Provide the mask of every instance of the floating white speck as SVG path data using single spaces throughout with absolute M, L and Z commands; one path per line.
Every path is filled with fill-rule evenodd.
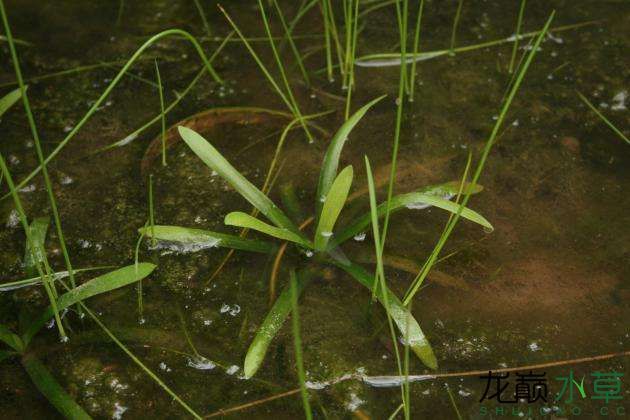
M 353 412 L 357 410 L 360 407 L 365 404 L 365 401 L 359 398 L 355 393 L 351 393 L 350 396 L 350 400 L 345 403 L 346 409 Z
M 232 306 L 229 305 L 224 303 L 220 309 L 220 313 L 229 313 L 229 315 L 234 316 L 238 315 L 240 313 L 241 309 L 239 305 L 235 304 Z
M 13 209 L 9 214 L 8 219 L 7 217 L 6 227 L 9 228 L 13 228 L 17 227 L 20 222 L 19 215 L 17 211 L 18 210 Z
M 170 372 L 172 370 L 163 362 L 162 361 L 159 365 L 159 368 L 164 371 L 166 372 Z
M 537 342 L 533 342 L 528 345 L 528 348 L 533 352 L 541 350 L 541 349 Z
M 216 364 L 210 360 L 202 356 L 201 356 L 193 358 L 189 358 L 188 361 L 187 365 L 195 369 L 202 370 L 211 370 L 215 368 Z
M 117 420 L 118 420 L 122 419 L 123 414 L 128 410 L 128 407 L 122 406 L 119 402 L 115 402 L 114 405 L 114 410 L 112 414 L 112 419 Z
M 364 241 L 366 237 L 366 233 L 364 232 L 362 232 L 357 234 L 352 238 L 356 241 L 360 241 L 358 242 Z
M 625 103 L 628 96 L 628 91 L 624 90 L 616 94 L 612 99 L 612 103 L 611 110 L 615 111 L 619 111 L 626 110 L 627 108 Z
M 60 181 L 62 185 L 68 185 L 73 183 L 75 181 L 70 176 L 64 175 L 61 179 Z
M 469 391 L 464 389 L 460 389 L 458 392 L 459 395 L 463 397 L 467 397 L 473 394 Z
M 226 373 L 229 375 L 233 375 L 239 371 L 239 366 L 233 365 L 226 369 Z

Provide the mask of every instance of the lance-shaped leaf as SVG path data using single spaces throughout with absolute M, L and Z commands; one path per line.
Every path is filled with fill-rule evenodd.
M 297 243 L 310 248 L 314 247 L 311 243 L 300 236 L 287 229 L 270 225 L 248 214 L 241 212 L 231 212 L 225 218 L 224 223 L 228 225 L 252 229 L 280 239 Z
M 411 209 L 424 209 L 430 207 L 436 207 L 450 212 L 456 214 L 459 208 L 459 204 L 450 201 L 437 195 L 416 192 L 399 195 L 392 198 L 389 210 L 392 213 L 404 208 Z M 363 231 L 371 222 L 371 214 L 368 212 L 355 220 L 336 235 L 334 241 L 335 245 L 340 244 Z M 460 216 L 474 222 L 490 230 L 494 230 L 490 222 L 478 213 L 468 208 L 463 208 Z M 377 209 L 377 214 L 379 218 L 384 216 L 387 210 L 387 203 L 381 203 Z
M 34 285 L 42 284 L 42 278 L 38 276 L 22 280 L 13 281 L 9 282 L 0 282 L 0 292 L 4 292 L 13 290 Z M 113 268 L 116 266 L 99 266 L 93 267 L 73 270 L 74 275 L 84 272 L 107 269 Z M 68 277 L 68 271 L 62 271 L 53 273 L 51 277 L 53 281 L 54 281 Z
M 24 349 L 24 345 L 22 341 L 19 336 L 14 333 L 8 328 L 0 323 L 0 340 L 10 347 L 18 352 L 22 352 Z
M 301 235 L 298 229 L 288 217 L 263 193 L 250 182 L 237 170 L 206 140 L 200 135 L 194 131 L 186 127 L 181 126 L 177 128 L 182 138 L 196 155 L 209 167 L 215 171 L 233 187 L 240 194 L 278 227 L 282 227 Z
M 322 207 L 322 203 L 327 195 L 336 177 L 341 153 L 349 134 L 370 108 L 376 103 L 383 99 L 387 95 L 384 95 L 373 100 L 362 107 L 358 110 L 349 118 L 343 124 L 332 138 L 323 160 L 319 178 L 316 200 L 316 214 L 319 214 Z
M 339 215 L 345 204 L 353 179 L 353 171 L 352 166 L 346 166 L 339 174 L 330 188 L 324 202 L 315 235 L 314 245 L 317 250 L 321 251 L 325 250 L 328 243 L 332 235 L 333 229 Z
M 115 289 L 120 288 L 143 279 L 149 275 L 156 267 L 153 263 L 140 263 L 118 269 L 95 278 L 69 291 L 57 299 L 57 309 L 61 311 L 79 302 L 94 296 L 108 292 Z M 52 307 L 50 305 L 46 310 L 29 325 L 23 335 L 23 340 L 26 346 L 31 341 L 33 337 L 54 315 Z
M 0 99 L 0 117 L 10 108 L 21 98 L 21 88 L 17 88 L 6 95 Z
M 91 418 L 73 399 L 56 380 L 45 366 L 33 355 L 30 354 L 22 357 L 22 363 L 27 373 L 37 388 L 58 411 L 67 419 L 73 419 L 82 420 Z
M 418 323 L 409 311 L 391 290 L 387 288 L 387 293 L 389 301 L 389 305 L 385 304 L 385 295 L 380 287 L 376 287 L 376 294 L 379 301 L 386 310 L 389 306 L 389 314 L 399 330 L 412 350 L 426 366 L 432 369 L 437 369 L 437 360 L 433 351 Z M 371 275 L 364 269 L 360 266 L 353 263 L 344 263 L 337 261 L 333 261 L 334 264 L 345 271 L 357 280 L 361 284 L 370 290 L 374 290 L 375 277 Z
M 243 238 L 238 236 L 214 232 L 205 230 L 175 226 L 161 225 L 147 226 L 139 229 L 139 232 L 149 238 L 153 238 L 163 242 L 163 245 L 173 245 L 174 247 L 183 251 L 193 252 L 209 248 L 218 247 L 222 247 L 261 253 L 269 253 L 275 250 L 275 245 L 265 241 Z
M 263 361 L 269 345 L 280 329 L 291 311 L 292 305 L 292 298 L 290 285 L 287 285 L 277 299 L 258 330 L 247 352 L 244 363 L 244 372 L 245 378 L 251 378 L 259 369 Z M 298 274 L 298 279 L 295 290 L 298 297 L 312 278 L 313 273 L 305 270 Z
M 33 220 L 28 228 L 29 229 L 31 241 L 27 241 L 25 252 L 24 263 L 26 273 L 30 276 L 34 276 L 37 272 L 36 269 L 36 265 L 42 263 L 44 258 L 45 248 L 44 249 L 47 232 L 50 222 L 50 217 L 38 217 Z

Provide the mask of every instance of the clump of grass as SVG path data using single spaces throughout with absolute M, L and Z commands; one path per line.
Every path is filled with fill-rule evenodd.
M 506 116 L 512 102 L 521 85 L 527 71 L 536 54 L 544 36 L 547 32 L 553 19 L 555 12 L 552 13 L 537 37 L 533 46 L 519 70 L 501 107 L 500 113 L 484 148 L 471 181 L 473 188 L 477 183 L 482 173 L 488 156 Z M 423 267 L 410 286 L 403 301 L 404 305 L 408 305 L 416 294 L 437 258 L 440 252 L 458 221 L 461 213 L 458 210 L 454 217 L 450 220 L 438 242 Z M 466 193 L 461 202 L 460 207 L 463 208 L 467 203 L 470 197 L 470 193 Z

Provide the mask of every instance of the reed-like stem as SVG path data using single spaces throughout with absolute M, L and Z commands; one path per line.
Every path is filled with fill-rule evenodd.
M 512 51 L 509 67 L 509 73 L 511 74 L 513 73 L 518 49 L 520 35 L 526 2 L 526 0 L 522 0 L 521 3 L 519 12 L 517 22 L 516 30 L 514 36 L 515 38 L 513 46 Z

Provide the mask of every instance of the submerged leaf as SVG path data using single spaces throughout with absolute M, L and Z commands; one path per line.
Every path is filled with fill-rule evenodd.
M 13 290 L 34 285 L 42 284 L 42 278 L 38 276 L 22 280 L 7 282 L 0 283 L 0 292 L 4 292 Z M 114 266 L 99 266 L 95 267 L 80 269 L 74 269 L 72 273 L 77 274 L 84 272 L 105 269 L 114 268 Z M 52 273 L 51 277 L 53 281 L 65 278 L 69 275 L 68 271 L 61 271 L 59 272 Z
M 390 214 L 403 208 L 414 209 L 422 209 L 430 207 L 436 207 L 455 214 L 459 211 L 459 204 L 450 201 L 431 192 L 427 193 L 414 192 L 414 193 L 401 194 L 392 198 L 389 209 Z M 370 224 L 370 214 L 369 212 L 356 219 L 339 233 L 335 239 L 335 244 L 340 244 L 361 232 Z M 461 217 L 462 217 L 478 224 L 489 230 L 494 230 L 490 222 L 478 213 L 468 208 L 462 208 Z M 377 211 L 378 217 L 383 217 L 387 210 L 387 203 L 383 203 L 378 206 Z M 449 194 L 445 196 L 450 198 L 455 194 Z
M 214 232 L 200 229 L 163 225 L 156 225 L 152 227 L 148 226 L 138 229 L 139 232 L 149 238 L 153 238 L 167 243 L 180 245 L 183 250 L 187 250 L 193 252 L 203 249 L 215 247 L 222 247 L 261 253 L 269 253 L 275 251 L 275 246 L 268 242 L 258 240 L 242 238 L 238 236 Z
M 412 350 L 426 366 L 432 369 L 437 369 L 437 360 L 433 351 L 429 343 L 419 325 L 413 316 L 396 295 L 389 289 L 387 289 L 388 301 L 389 305 L 385 304 L 385 295 L 380 287 L 376 287 L 376 294 L 379 301 L 385 309 L 389 306 L 389 314 L 401 333 Z M 370 290 L 374 290 L 375 277 L 371 275 L 364 269 L 360 266 L 353 263 L 342 263 L 334 260 L 334 264 L 345 271 L 357 280 L 361 284 Z
M 354 113 L 351 117 L 346 120 L 333 137 L 329 145 L 323 160 L 318 185 L 317 193 L 316 214 L 319 214 L 323 202 L 322 198 L 327 196 L 333 182 L 336 177 L 341 153 L 349 134 L 370 108 L 385 97 L 387 95 L 383 95 L 369 102 Z
M 290 285 L 287 284 L 260 326 L 247 352 L 244 363 L 244 374 L 247 379 L 251 378 L 259 369 L 263 361 L 269 345 L 280 329 L 291 311 L 292 305 L 292 298 Z M 301 271 L 297 277 L 295 292 L 298 297 L 312 278 L 313 273 L 308 271 Z
M 16 88 L 0 99 L 0 117 L 10 108 L 21 98 L 21 88 Z
M 281 228 L 270 225 L 248 214 L 241 212 L 231 212 L 225 218 L 224 223 L 227 225 L 235 226 L 252 229 L 280 239 L 297 243 L 312 249 L 313 245 L 310 242 L 305 240 L 301 237 L 290 231 L 284 228 Z
M 8 328 L 0 323 L 0 340 L 10 347 L 18 352 L 22 352 L 24 349 L 24 345 L 22 341 L 19 336 L 15 334 Z
M 30 354 L 22 357 L 22 364 L 31 379 L 37 388 L 56 409 L 67 419 L 77 419 L 82 420 L 91 418 L 60 385 L 45 366 L 34 356 L 34 355 Z
M 328 243 L 332 235 L 333 229 L 339 215 L 345 204 L 353 179 L 353 171 L 352 166 L 347 166 L 338 175 L 330 188 L 323 205 L 315 235 L 314 245 L 317 250 L 321 251 L 325 250 Z
M 239 172 L 206 140 L 200 135 L 194 131 L 181 125 L 178 129 L 180 134 L 183 139 L 196 155 L 209 167 L 214 170 L 248 201 L 277 226 L 288 229 L 301 236 L 298 229 L 288 217 L 263 193 L 251 183 Z
M 28 228 L 30 234 L 31 242 L 27 242 L 25 252 L 24 261 L 25 271 L 29 276 L 33 276 L 37 273 L 35 265 L 43 263 L 45 250 L 44 247 L 47 233 L 50 222 L 50 217 L 38 217 L 33 220 Z M 32 244 L 34 249 L 30 248 Z
M 156 267 L 153 263 L 140 263 L 121 268 L 92 279 L 60 296 L 57 301 L 57 306 L 59 312 L 79 302 L 85 300 L 91 297 L 111 291 L 141 280 L 149 275 Z M 27 346 L 33 337 L 54 315 L 53 307 L 49 306 L 46 310 L 29 325 L 23 335 L 23 341 Z

